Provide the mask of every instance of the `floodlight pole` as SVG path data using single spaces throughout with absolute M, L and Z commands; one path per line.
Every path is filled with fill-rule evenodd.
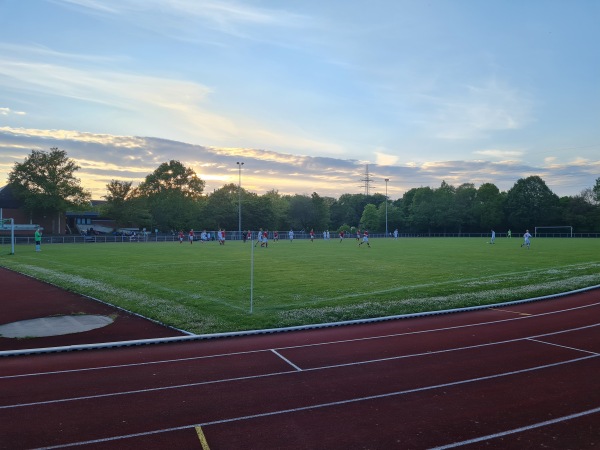
M 241 171 L 242 167 L 244 164 L 244 162 L 235 162 L 238 166 L 239 173 L 238 186 L 238 239 L 241 239 L 242 234 L 241 217 Z
M 386 187 L 385 200 L 385 227 L 386 239 L 388 236 L 388 187 L 389 177 L 384 179 Z

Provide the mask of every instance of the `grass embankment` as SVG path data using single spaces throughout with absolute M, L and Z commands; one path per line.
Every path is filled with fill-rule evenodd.
M 1 248 L 0 265 L 13 269 L 194 333 L 205 333 L 278 327 L 428 311 L 495 303 L 555 293 L 600 284 L 600 239 L 534 239 L 530 250 L 520 247 L 521 239 L 497 239 L 494 246 L 479 238 L 406 238 L 402 239 L 371 239 L 371 248 L 357 245 L 355 239 L 323 241 L 270 242 L 267 249 L 240 242 L 195 244 L 163 243 L 58 244 L 43 246 L 43 251 L 37 254 L 31 246 L 16 246 L 16 255 L 8 255 L 7 248 Z M 251 269 L 253 265 L 253 288 L 251 293 Z

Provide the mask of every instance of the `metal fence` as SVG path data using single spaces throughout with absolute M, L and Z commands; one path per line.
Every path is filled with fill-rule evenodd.
M 43 236 L 41 244 L 75 244 L 112 243 L 136 243 L 159 242 L 178 242 L 178 235 L 164 234 L 141 233 L 134 236 L 118 235 L 71 235 Z M 450 238 L 490 238 L 490 233 L 400 233 L 397 238 L 417 238 L 421 237 Z M 573 233 L 573 236 L 569 233 L 538 233 L 537 238 L 600 238 L 600 233 Z M 34 245 L 34 236 L 15 236 L 15 244 Z M 238 231 L 226 232 L 226 240 L 231 241 L 243 240 Z M 294 231 L 294 240 L 310 240 L 310 233 Z M 1 235 L 0 240 L 0 245 L 11 245 L 10 235 Z M 288 232 L 278 232 L 280 241 L 288 241 Z M 369 238 L 385 238 L 385 233 L 372 233 Z M 495 239 L 507 239 L 507 234 L 497 233 Z M 330 232 L 330 240 L 339 239 L 339 234 Z M 315 234 L 315 240 L 324 240 L 323 234 Z M 216 233 L 212 232 L 210 241 L 216 241 Z M 347 235 L 344 239 L 356 239 L 356 235 Z M 272 242 L 274 238 L 273 232 L 269 232 L 269 238 Z M 522 239 L 519 235 L 513 234 L 512 239 Z M 256 240 L 257 232 L 252 232 L 252 238 Z M 393 239 L 393 235 L 389 235 L 388 239 Z M 188 242 L 188 235 L 183 238 Z M 199 235 L 194 240 L 199 242 Z

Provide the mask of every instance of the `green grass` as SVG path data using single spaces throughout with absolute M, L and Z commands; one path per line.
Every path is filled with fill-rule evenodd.
M 269 249 L 254 247 L 254 270 L 251 314 L 251 244 L 238 242 L 199 244 L 153 243 L 60 244 L 44 245 L 41 253 L 34 252 L 33 246 L 17 246 L 13 256 L 6 245 L 0 248 L 0 266 L 4 266 L 194 333 L 208 333 L 289 326 L 489 304 L 555 293 L 600 284 L 600 239 L 534 239 L 531 250 L 520 248 L 521 239 L 498 239 L 493 246 L 480 238 L 405 238 L 401 239 L 371 239 L 372 248 L 358 247 L 355 239 L 323 241 L 270 242 Z

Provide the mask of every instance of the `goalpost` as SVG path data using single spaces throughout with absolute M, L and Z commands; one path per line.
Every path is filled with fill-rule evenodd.
M 10 229 L 11 233 L 10 241 L 11 243 L 11 255 L 15 255 L 15 237 L 14 233 L 15 229 L 14 219 L 12 218 L 1 218 L 1 215 L 0 218 L 0 229 Z
M 565 230 L 565 233 L 560 233 L 563 234 L 567 234 L 569 238 L 570 237 L 573 237 L 573 227 L 571 226 L 539 226 L 534 228 L 534 235 L 536 238 L 538 234 L 538 230 L 547 229 L 561 229 Z M 568 234 L 567 232 L 568 229 Z

